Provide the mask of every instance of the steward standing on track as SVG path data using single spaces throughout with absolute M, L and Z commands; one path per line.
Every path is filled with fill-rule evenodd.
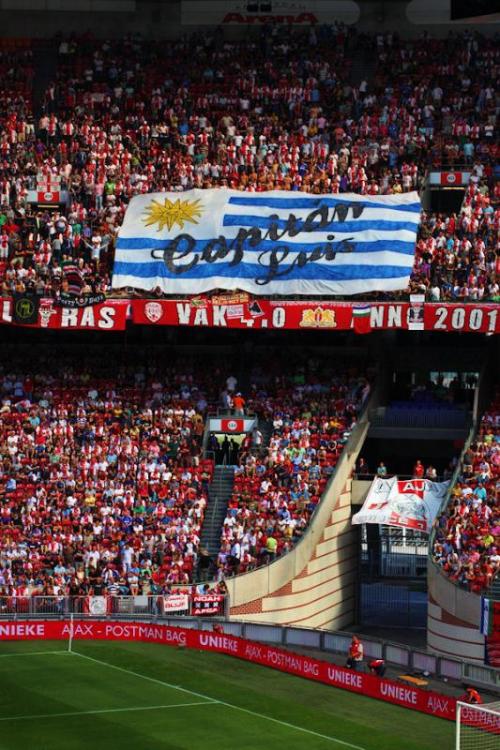
M 347 667 L 351 669 L 356 670 L 361 663 L 363 659 L 364 650 L 362 644 L 359 639 L 355 636 L 353 636 L 349 650 L 347 662 Z

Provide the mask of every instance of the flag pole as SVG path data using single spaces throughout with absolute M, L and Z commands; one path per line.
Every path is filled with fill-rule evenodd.
M 74 616 L 72 612 L 70 615 L 70 626 L 69 630 L 68 649 L 68 653 L 72 653 L 73 630 L 73 620 Z

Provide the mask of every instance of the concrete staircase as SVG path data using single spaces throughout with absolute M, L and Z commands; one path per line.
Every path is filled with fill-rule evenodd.
M 381 392 L 377 386 L 349 438 L 310 524 L 302 538 L 291 551 L 269 564 L 252 571 L 226 579 L 231 605 L 230 618 L 260 622 L 339 630 L 356 621 L 357 597 L 357 581 L 359 577 L 359 529 L 351 525 L 352 472 L 369 430 L 369 413 L 379 405 Z
M 213 480 L 209 487 L 208 496 L 209 497 L 201 533 L 201 546 L 206 548 L 210 556 L 215 557 L 218 553 L 220 549 L 220 541 L 222 525 L 226 515 L 228 503 L 233 491 L 234 479 L 234 471 L 233 467 L 217 465 L 214 471 Z

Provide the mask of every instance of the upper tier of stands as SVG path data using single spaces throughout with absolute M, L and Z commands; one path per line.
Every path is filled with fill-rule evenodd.
M 3 295 L 32 288 L 37 294 L 56 295 L 62 292 L 110 292 L 114 240 L 131 196 L 143 192 L 224 186 L 247 191 L 278 189 L 325 193 L 387 194 L 419 189 L 428 169 L 439 164 L 446 170 L 467 166 L 472 178 L 459 214 L 423 213 L 414 268 L 409 288 L 404 292 L 424 292 L 430 300 L 477 300 L 498 298 L 497 267 L 500 185 L 494 180 L 497 155 L 495 82 L 498 68 L 498 48 L 493 40 L 466 33 L 445 40 L 405 41 L 395 35 L 364 37 L 342 27 L 313 30 L 275 29 L 259 41 L 227 42 L 222 36 L 205 34 L 174 42 L 143 40 L 135 36 L 105 42 L 75 37 L 60 43 L 56 77 L 45 92 L 45 114 L 35 118 L 31 107 L 33 67 L 30 49 L 8 50 L 2 54 L 5 72 L 0 103 L 0 277 Z M 38 173 L 59 176 L 71 195 L 71 205 L 66 212 L 51 214 L 30 209 L 24 200 Z M 353 62 L 366 48 L 374 66 L 364 82 L 353 84 L 350 74 Z

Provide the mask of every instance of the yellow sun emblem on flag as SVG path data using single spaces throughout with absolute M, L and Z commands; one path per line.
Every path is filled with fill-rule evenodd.
M 163 204 L 153 199 L 151 203 L 146 209 L 146 218 L 143 220 L 146 226 L 158 225 L 157 231 L 162 231 L 165 225 L 169 231 L 177 224 L 182 231 L 185 223 L 191 223 L 198 224 L 198 218 L 202 213 L 200 200 L 191 201 L 178 199 L 175 201 L 165 198 Z

